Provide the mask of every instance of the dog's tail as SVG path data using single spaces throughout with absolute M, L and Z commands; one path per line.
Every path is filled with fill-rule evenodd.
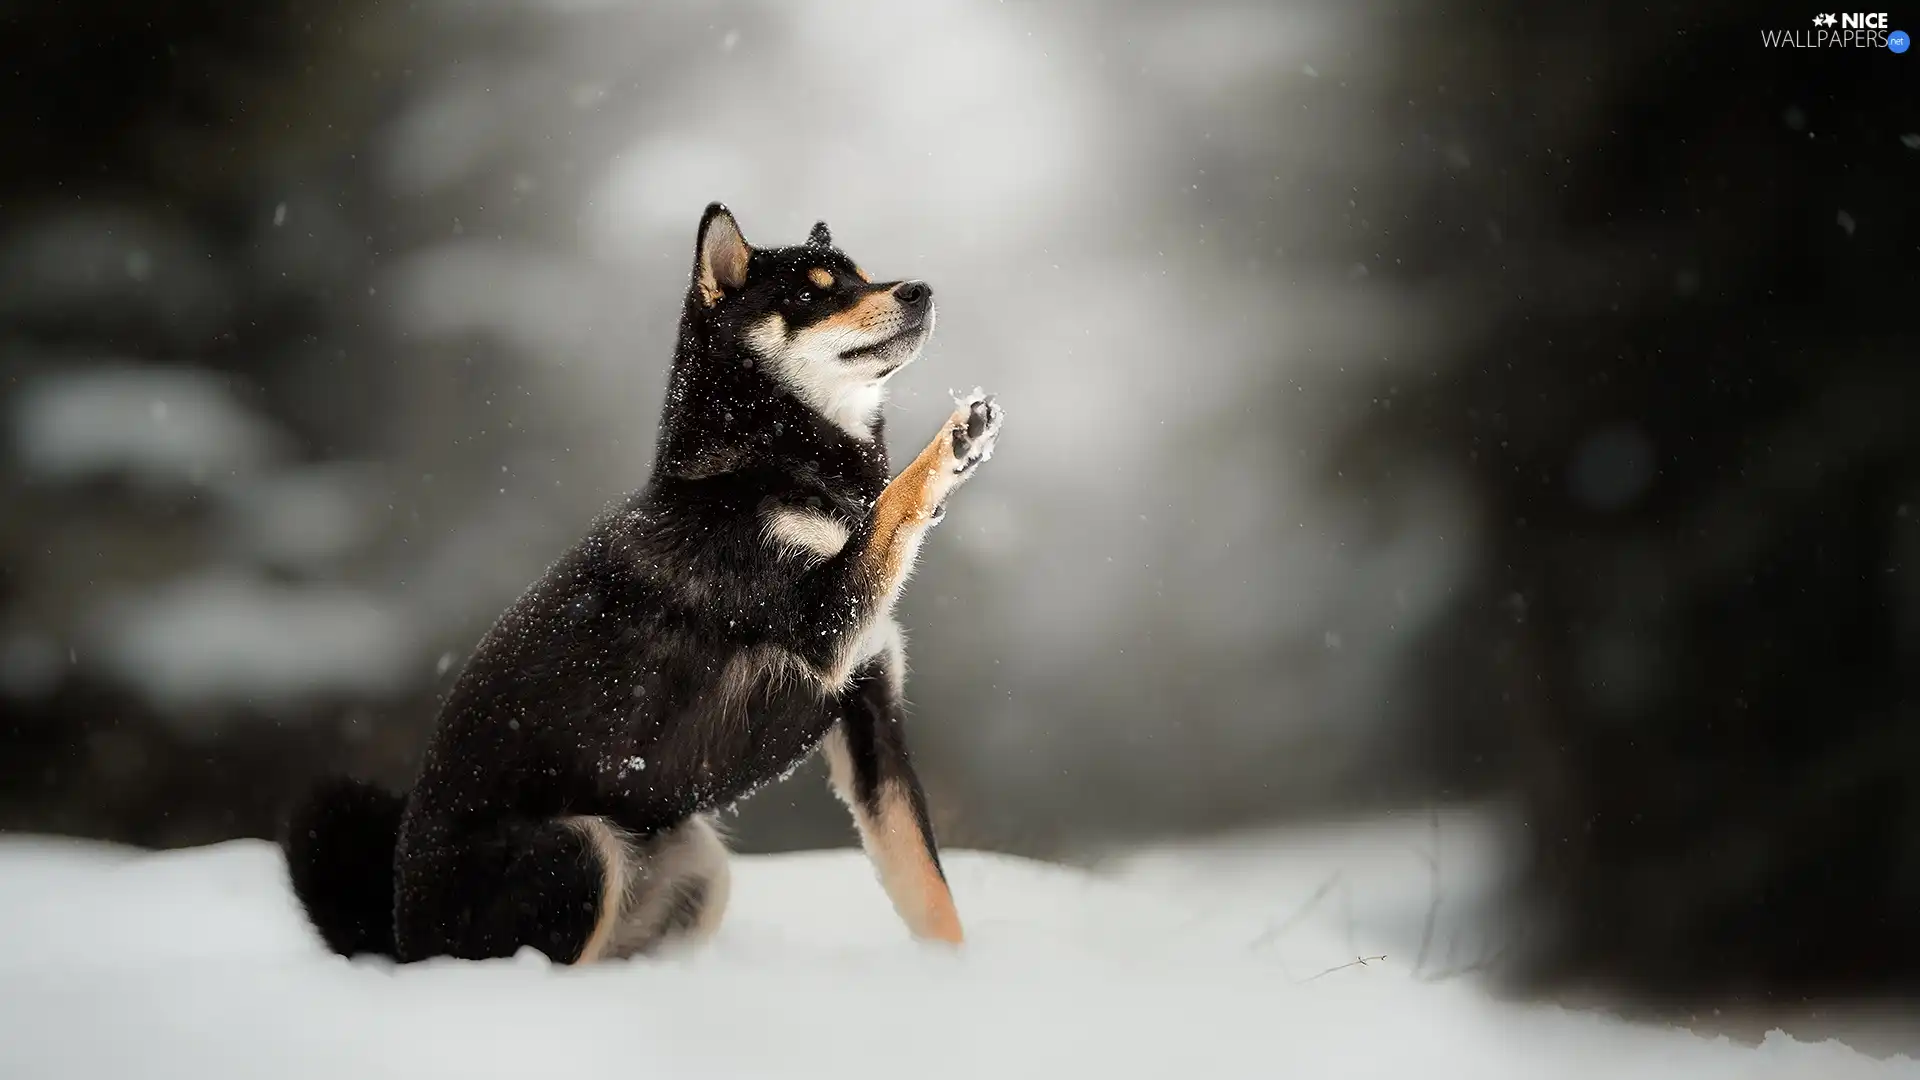
M 395 849 L 405 798 L 365 782 L 339 777 L 320 783 L 296 806 L 290 816 L 282 844 L 294 892 L 327 946 L 343 956 L 373 954 L 395 956 Z

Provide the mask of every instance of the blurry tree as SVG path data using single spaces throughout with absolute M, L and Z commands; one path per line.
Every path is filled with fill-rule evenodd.
M 1531 985 L 1620 987 L 1683 1003 L 1920 988 L 1920 789 L 1909 776 L 1920 751 L 1920 368 L 1899 312 L 1914 292 L 1920 145 L 1901 61 L 1884 50 L 1766 51 L 1756 43 L 1764 22 L 1747 5 L 1703 3 L 1645 10 L 1500 5 L 1434 19 L 1404 83 L 1403 144 L 1448 165 L 1448 182 L 1427 187 L 1394 246 L 1405 279 L 1447 282 L 1470 314 L 1445 362 L 1404 376 L 1343 448 L 1341 485 L 1438 463 L 1471 484 L 1484 543 L 1446 618 L 1426 632 L 1421 706 L 1434 717 L 1419 751 L 1455 790 L 1517 790 L 1528 837 L 1522 890 L 1534 913 L 1518 973 Z

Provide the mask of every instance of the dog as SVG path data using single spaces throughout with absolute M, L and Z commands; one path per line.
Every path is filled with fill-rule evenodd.
M 731 877 L 715 814 L 825 750 L 833 789 L 846 804 L 887 895 L 914 938 L 959 944 L 964 938 L 903 732 L 904 640 L 891 612 L 929 530 L 943 517 L 948 499 L 992 455 L 1003 414 L 994 397 L 973 391 L 904 470 L 891 478 L 881 413 L 889 379 L 919 356 L 936 323 L 932 289 L 920 280 L 872 282 L 818 223 L 802 245 L 755 249 L 722 203 L 702 214 L 651 476 L 640 490 L 609 508 L 486 632 L 443 702 L 414 787 L 403 796 L 350 777 L 323 780 L 292 809 L 282 841 L 292 886 L 308 917 L 332 951 L 415 960 L 508 957 L 529 946 L 566 965 L 635 955 L 712 936 L 726 909 Z

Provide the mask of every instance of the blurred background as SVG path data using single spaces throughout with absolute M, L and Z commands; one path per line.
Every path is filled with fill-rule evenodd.
M 1467 807 L 1503 824 L 1505 971 L 1527 992 L 1610 992 L 1661 1010 L 1920 992 L 1920 361 L 1908 313 L 1920 287 L 1920 61 L 1881 49 L 1765 50 L 1761 30 L 1803 28 L 1812 12 L 1724 1 L 1634 7 L 1523 3 L 720 3 L 107 0 L 0 10 L 0 492 L 0 827 L 170 847 L 274 833 L 287 800 L 323 771 L 409 782 L 437 701 L 488 622 L 609 503 L 645 479 L 699 211 L 724 199 L 753 243 L 796 243 L 817 218 L 875 275 L 926 277 L 942 298 L 931 352 L 898 379 L 888 423 L 901 461 L 975 383 L 998 392 L 1011 417 L 997 457 L 936 534 L 906 599 L 915 744 L 945 843 L 1065 859 L 1249 828 Z M 739 847 L 760 851 L 853 842 L 818 768 L 740 808 Z

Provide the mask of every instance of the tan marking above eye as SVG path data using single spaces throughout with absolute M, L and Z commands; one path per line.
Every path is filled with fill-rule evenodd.
M 808 271 L 808 278 L 813 284 L 821 288 L 828 288 L 832 286 L 834 279 L 832 274 L 828 270 L 816 267 Z
M 856 265 L 853 271 L 863 283 L 870 283 L 871 279 L 863 269 Z

